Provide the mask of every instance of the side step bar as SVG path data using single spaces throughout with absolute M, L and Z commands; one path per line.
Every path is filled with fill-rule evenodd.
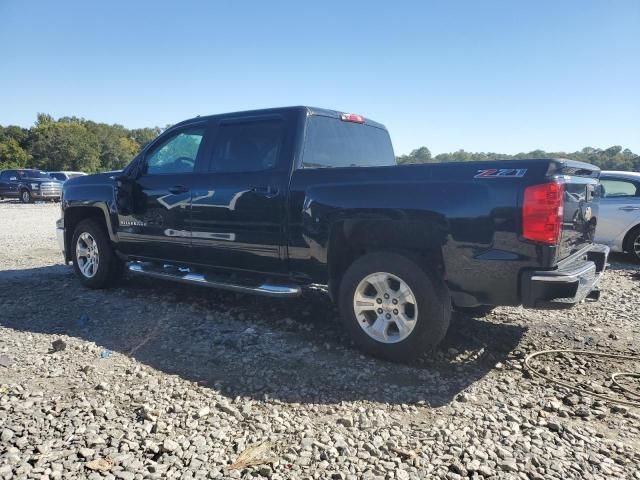
M 163 279 L 227 290 L 243 293 L 248 293 L 274 297 L 296 297 L 301 295 L 301 288 L 297 285 L 284 285 L 263 283 L 259 285 L 255 285 L 227 282 L 223 277 L 211 277 L 198 273 L 192 272 L 186 268 L 181 268 L 169 265 L 160 266 L 139 262 L 130 262 L 128 265 L 128 270 L 133 273 Z

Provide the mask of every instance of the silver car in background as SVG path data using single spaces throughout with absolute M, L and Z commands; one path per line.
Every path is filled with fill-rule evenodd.
M 595 241 L 609 246 L 613 252 L 626 252 L 636 261 L 640 261 L 640 173 L 621 171 L 602 171 L 600 176 L 601 190 L 601 195 Z

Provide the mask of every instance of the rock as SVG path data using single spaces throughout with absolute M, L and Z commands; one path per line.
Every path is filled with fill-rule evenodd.
M 106 443 L 104 439 L 100 436 L 95 434 L 92 434 L 88 436 L 87 435 L 86 442 L 89 447 L 103 445 Z
M 479 460 L 478 459 L 474 459 L 467 463 L 465 468 L 468 472 L 472 472 L 480 470 L 479 469 L 481 464 Z
M 85 458 L 89 458 L 93 456 L 95 452 L 95 450 L 88 448 L 80 448 L 78 452 L 80 457 Z
M 459 475 L 463 476 L 467 476 L 467 469 L 458 461 L 454 461 L 453 463 L 449 465 L 449 470 Z
M 552 431 L 554 432 L 558 432 L 562 430 L 562 426 L 559 423 L 555 422 L 547 422 L 547 428 Z
M 118 472 L 114 472 L 115 477 L 121 480 L 134 480 L 135 476 L 136 475 L 132 472 L 126 471 L 116 471 Z
M 336 420 L 336 422 L 337 424 L 342 425 L 348 428 L 354 427 L 353 426 L 353 419 L 350 417 L 341 417 Z
M 21 449 L 25 447 L 29 444 L 29 442 L 28 438 L 23 436 L 24 437 L 19 437 L 15 440 L 14 444 L 15 444 L 17 448 Z
M 172 452 L 176 451 L 179 447 L 178 443 L 168 438 L 166 438 L 163 443 L 163 450 L 167 452 Z
M 505 459 L 498 462 L 498 464 L 499 468 L 505 471 L 510 472 L 514 472 L 518 471 L 518 467 L 516 461 L 512 459 Z
M 210 412 L 210 408 L 207 406 L 205 406 L 198 410 L 196 417 L 201 418 L 208 416 Z
M 395 471 L 396 477 L 396 479 L 401 480 L 410 480 L 410 473 L 405 470 L 399 469 Z
M 62 351 L 66 349 L 67 348 L 67 344 L 61 339 L 57 339 L 51 342 L 51 348 L 50 353 L 52 353 Z
M 11 357 L 5 354 L 0 354 L 0 367 L 4 367 L 7 368 L 11 366 L 14 362 Z
M 5 427 L 0 434 L 0 441 L 8 443 L 14 436 L 14 432 L 10 429 L 6 428 Z
M 267 465 L 264 465 L 259 468 L 258 472 L 260 476 L 269 478 L 272 474 L 273 473 L 271 467 Z

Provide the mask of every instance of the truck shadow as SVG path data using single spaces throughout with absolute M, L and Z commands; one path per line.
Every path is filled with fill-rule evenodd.
M 353 347 L 341 328 L 336 311 L 322 291 L 312 289 L 296 300 L 280 300 L 243 295 L 141 278 L 127 278 L 120 287 L 106 291 L 94 291 L 82 288 L 69 267 L 58 265 L 17 271 L 0 271 L 0 325 L 15 330 L 74 337 L 95 343 L 101 348 L 122 353 L 150 367 L 217 390 L 231 398 L 238 396 L 304 403 L 335 403 L 358 400 L 396 404 L 422 403 L 436 407 L 449 403 L 462 391 L 481 379 L 507 358 L 521 341 L 526 329 L 493 319 L 475 319 L 455 313 L 448 335 L 438 350 L 409 365 L 392 364 L 363 355 Z

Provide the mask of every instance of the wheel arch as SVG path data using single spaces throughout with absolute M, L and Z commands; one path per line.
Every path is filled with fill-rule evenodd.
M 91 206 L 75 206 L 67 207 L 64 212 L 65 244 L 70 246 L 76 226 L 82 221 L 89 219 L 94 219 L 105 229 L 111 241 L 115 241 L 115 235 L 111 227 L 111 225 L 106 207 L 102 208 L 96 204 Z M 67 247 L 65 254 L 65 261 L 70 261 L 71 248 Z
M 337 299 L 341 280 L 345 272 L 354 261 L 362 256 L 372 252 L 389 251 L 402 254 L 414 261 L 423 269 L 444 278 L 445 270 L 441 240 L 436 232 L 440 230 L 424 224 L 382 219 L 358 219 L 340 221 L 333 224 L 330 230 L 327 256 L 329 292 L 332 299 Z

